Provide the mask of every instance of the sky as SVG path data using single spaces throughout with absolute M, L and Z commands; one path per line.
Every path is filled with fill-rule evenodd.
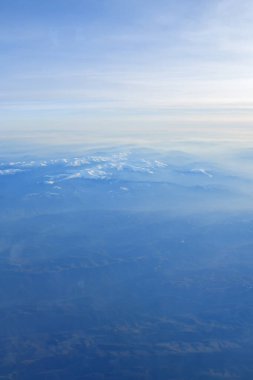
M 51 143 L 89 141 L 150 141 L 157 142 L 168 139 L 181 139 L 253 141 L 252 125 L 253 55 L 253 2 L 249 0 L 93 0 L 0 0 L 0 140 L 20 140 Z

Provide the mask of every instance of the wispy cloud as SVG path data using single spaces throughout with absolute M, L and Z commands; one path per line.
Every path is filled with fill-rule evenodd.
M 20 125 L 20 129 L 31 127 L 49 130 L 53 123 L 64 134 L 67 125 L 72 129 L 79 128 L 83 121 L 85 132 L 91 128 L 107 128 L 109 134 L 113 133 L 117 122 L 124 132 L 127 123 L 136 129 L 137 133 L 142 131 L 144 125 L 152 123 L 155 131 L 156 123 L 166 123 L 169 129 L 203 124 L 208 136 L 210 128 L 217 126 L 238 125 L 238 132 L 242 126 L 249 126 L 252 121 L 253 53 L 253 5 L 251 1 L 220 0 L 199 2 L 189 1 L 176 2 L 160 0 L 156 2 L 130 1 L 124 4 L 111 0 L 99 10 L 80 1 L 66 13 L 66 9 L 58 2 L 59 14 L 53 19 L 50 14 L 50 3 L 46 1 L 40 13 L 34 4 L 27 13 L 25 27 L 17 12 L 10 8 L 4 9 L 8 22 L 4 21 L 0 27 L 0 47 L 2 54 L 0 68 L 3 75 L 0 94 L 0 108 L 2 115 L 1 131 L 7 131 Z

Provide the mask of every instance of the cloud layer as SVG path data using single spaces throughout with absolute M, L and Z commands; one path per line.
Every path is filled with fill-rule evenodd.
M 2 138 L 15 138 L 40 133 L 44 133 L 46 140 L 50 129 L 55 130 L 67 141 L 66 131 L 78 131 L 85 136 L 92 134 L 94 139 L 102 132 L 112 138 L 118 134 L 126 135 L 134 130 L 136 135 L 145 136 L 146 128 L 155 133 L 175 135 L 193 130 L 202 137 L 216 136 L 215 127 L 224 128 L 223 137 L 228 138 L 230 134 L 230 127 L 238 129 L 236 135 L 243 138 L 250 130 L 252 120 L 253 52 L 252 46 L 253 30 L 253 4 L 247 0 L 242 3 L 233 0 L 197 1 L 138 1 L 118 2 L 111 0 L 107 2 L 93 1 L 55 1 L 53 7 L 51 2 L 45 0 L 42 6 L 28 0 L 16 3 L 15 9 L 6 3 L 1 5 L 0 28 L 1 69 L 2 79 L 0 98 L 0 109 L 2 116 L 1 130 Z M 196 128 L 202 127 L 197 133 Z

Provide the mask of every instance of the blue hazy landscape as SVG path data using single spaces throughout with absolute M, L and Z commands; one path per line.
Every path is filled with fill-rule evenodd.
M 0 380 L 253 380 L 253 168 L 253 0 L 0 0 Z
M 237 150 L 224 160 L 177 150 L 158 150 L 133 146 L 118 147 L 95 150 L 76 149 L 78 155 L 52 151 L 48 156 L 17 153 L 13 158 L 1 156 L 0 169 L 1 234 L 0 245 L 0 348 L 0 378 L 21 380 L 46 379 L 101 380 L 180 379 L 249 379 L 252 374 L 253 306 L 252 302 L 253 288 L 252 265 L 253 232 L 252 201 L 253 178 L 238 168 L 251 165 L 252 149 Z M 228 161 L 236 160 L 238 169 L 231 169 Z

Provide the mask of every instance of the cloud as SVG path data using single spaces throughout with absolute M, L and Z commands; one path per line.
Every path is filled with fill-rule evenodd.
M 76 21 L 55 18 L 55 26 L 45 19 L 47 6 L 36 27 L 30 17 L 26 29 L 19 35 L 19 26 L 8 35 L 7 24 L 0 26 L 1 44 L 13 47 L 8 55 L 4 55 L 0 65 L 3 75 L 0 94 L 0 108 L 2 112 L 1 135 L 27 138 L 32 129 L 37 140 L 42 132 L 49 135 L 52 128 L 68 142 L 68 133 L 82 130 L 87 137 L 91 135 L 96 139 L 98 130 L 109 138 L 131 134 L 133 129 L 142 139 L 146 139 L 146 129 L 153 125 L 153 133 L 166 126 L 168 133 L 177 135 L 179 129 L 199 127 L 202 123 L 202 134 L 208 136 L 211 128 L 228 126 L 230 122 L 239 129 L 250 126 L 252 119 L 253 53 L 252 48 L 253 28 L 252 24 L 253 5 L 250 1 L 216 0 L 210 2 L 168 1 L 155 2 L 132 2 L 120 5 L 114 1 L 106 2 L 104 13 L 90 8 L 86 11 L 93 16 L 84 25 L 73 8 Z M 48 42 L 51 38 L 53 47 L 49 49 Z M 119 21 L 119 10 L 122 15 Z

